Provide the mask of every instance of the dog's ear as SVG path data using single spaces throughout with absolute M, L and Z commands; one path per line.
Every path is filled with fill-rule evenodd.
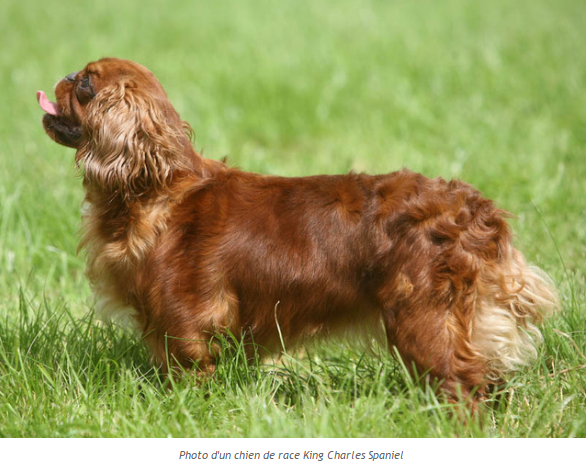
M 153 190 L 164 189 L 167 185 L 174 170 L 186 170 L 190 165 L 185 159 L 185 147 L 187 139 L 178 115 L 163 93 L 149 93 L 132 82 L 119 82 L 100 91 L 88 106 L 82 124 L 83 142 L 76 156 L 76 163 L 84 168 L 84 179 L 89 183 L 126 196 L 141 195 Z

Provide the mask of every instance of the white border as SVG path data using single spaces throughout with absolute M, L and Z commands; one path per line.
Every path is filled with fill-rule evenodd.
M 585 461 L 586 439 L 338 439 L 276 439 L 8 439 L 0 440 L 0 458 L 3 467 L 46 467 L 47 463 L 58 464 L 60 468 L 107 469 L 120 467 L 161 468 L 272 468 L 363 468 L 388 468 L 392 467 L 413 468 L 453 469 L 463 467 L 479 469 L 519 467 L 540 468 L 575 467 L 581 460 Z M 368 453 L 403 453 L 403 459 L 371 460 Z M 207 459 L 179 459 L 181 451 L 208 453 Z M 260 459 L 236 459 L 240 452 L 259 453 Z M 305 451 L 324 454 L 322 460 L 302 458 Z M 230 460 L 211 459 L 215 451 L 232 454 Z M 298 453 L 298 459 L 279 459 L 279 453 Z M 267 459 L 266 452 L 274 453 L 273 459 Z M 345 460 L 340 458 L 341 453 L 347 455 Z

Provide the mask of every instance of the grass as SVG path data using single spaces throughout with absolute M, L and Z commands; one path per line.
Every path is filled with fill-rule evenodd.
M 414 2 L 344 1 L 166 2 L 105 0 L 97 3 L 2 0 L 0 82 L 4 100 L 0 113 L 0 437 L 93 436 L 122 437 L 184 436 L 203 437 L 451 437 L 455 436 L 536 437 L 585 437 L 585 5 L 578 1 Z M 49 91 L 58 78 L 101 56 L 120 56 L 144 63 L 158 75 L 177 109 L 196 131 L 198 149 L 251 171 L 287 175 L 332 174 L 350 171 L 388 172 L 405 166 L 428 175 L 467 180 L 518 217 L 512 221 L 518 248 L 553 276 L 562 296 L 562 312 L 542 327 L 545 341 L 536 364 L 515 377 L 499 399 L 473 422 L 408 377 L 401 366 L 383 351 L 368 354 L 333 343 L 285 358 L 278 364 L 245 365 L 237 348 L 223 357 L 216 378 L 199 386 L 189 377 L 166 389 L 140 340 L 128 332 L 93 320 L 91 294 L 83 274 L 83 256 L 76 254 L 82 190 L 73 166 L 73 151 L 54 144 L 43 133 L 34 94 L 37 89 Z

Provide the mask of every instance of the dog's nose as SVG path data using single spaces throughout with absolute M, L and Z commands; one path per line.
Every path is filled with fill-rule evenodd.
M 65 80 L 68 81 L 72 82 L 75 81 L 75 77 L 77 76 L 78 72 L 73 72 L 71 73 L 65 77 Z

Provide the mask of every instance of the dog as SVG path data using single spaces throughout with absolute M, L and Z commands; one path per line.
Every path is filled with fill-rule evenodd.
M 76 164 L 82 169 L 85 194 L 81 247 L 87 253 L 87 276 L 97 297 L 97 308 L 106 318 L 118 314 L 130 320 L 142 333 L 164 373 L 190 368 L 203 377 L 214 374 L 223 334 L 233 336 L 258 347 L 261 353 L 272 353 L 314 337 L 336 336 L 347 331 L 363 330 L 375 339 L 382 331 L 385 343 L 417 374 L 430 376 L 450 399 L 482 399 L 492 384 L 535 359 L 541 336 L 536 324 L 557 309 L 557 295 L 551 279 L 537 267 L 529 265 L 513 246 L 506 213 L 466 183 L 456 180 L 431 179 L 405 169 L 383 175 L 350 174 L 287 178 L 250 173 L 201 156 L 192 148 L 190 126 L 181 120 L 156 77 L 143 66 L 125 59 L 103 58 L 57 82 L 55 104 L 41 91 L 37 93 L 46 133 L 57 143 L 76 149 Z

